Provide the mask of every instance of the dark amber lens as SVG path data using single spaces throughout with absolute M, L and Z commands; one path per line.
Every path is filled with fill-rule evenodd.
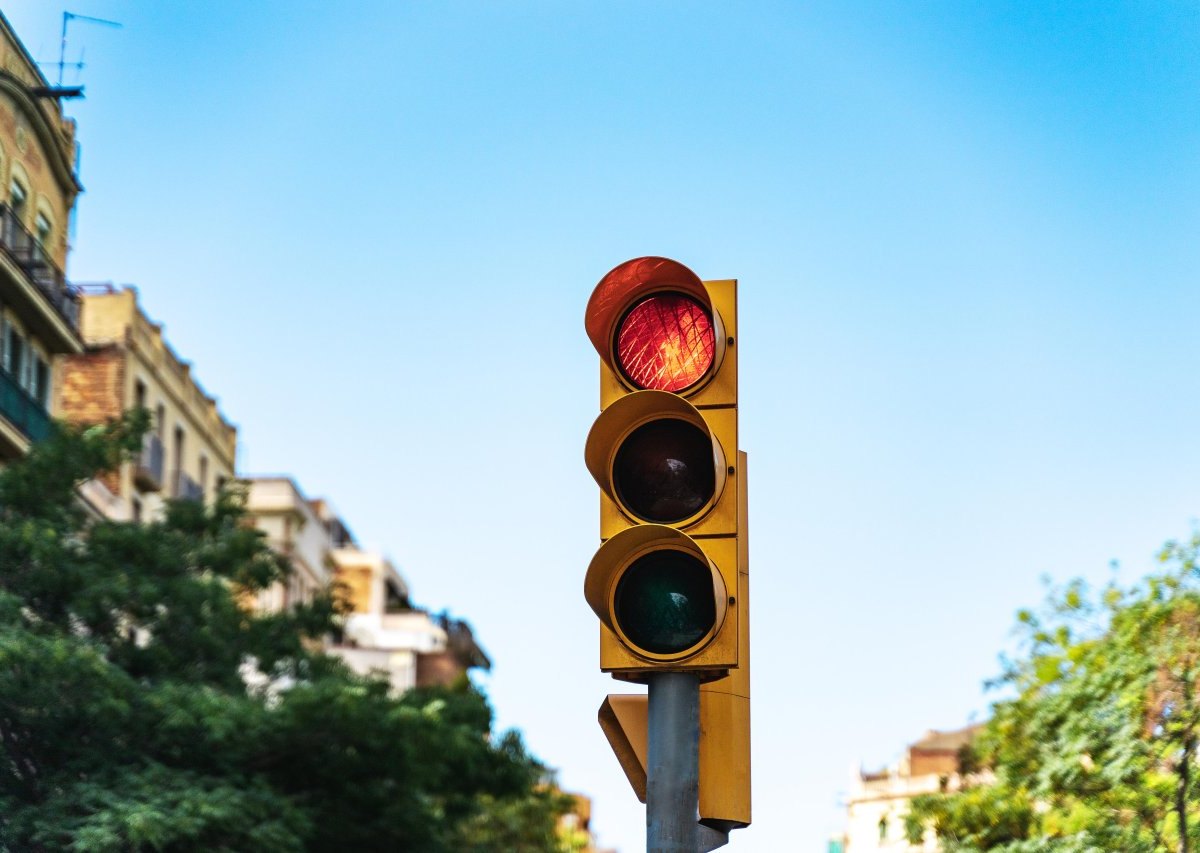
M 696 384 L 706 375 L 713 363 L 715 351 L 715 335 L 711 316 L 702 305 L 690 297 L 674 293 L 654 294 L 637 303 L 623 318 L 617 332 L 616 345 L 617 360 L 622 373 L 638 388 L 680 392 Z
M 623 574 L 617 585 L 614 604 L 614 616 L 622 632 L 636 647 L 653 654 L 677 654 L 696 646 L 713 628 L 717 617 L 711 569 L 694 556 L 673 549 L 652 552 L 636 560 Z
M 692 423 L 674 418 L 664 418 L 637 427 L 622 443 L 614 459 L 613 482 L 620 500 L 628 510 L 644 520 L 661 523 L 678 523 L 698 513 L 714 495 L 716 476 L 712 441 L 704 431 Z

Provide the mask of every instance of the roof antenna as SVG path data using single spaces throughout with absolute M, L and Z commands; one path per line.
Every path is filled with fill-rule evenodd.
M 82 60 L 76 63 L 67 63 L 66 59 L 68 28 L 70 21 L 75 20 L 117 28 L 123 27 L 121 23 L 105 19 L 64 11 L 61 36 L 57 86 L 38 90 L 37 94 L 57 98 L 71 98 L 82 97 L 83 91 L 83 86 L 64 87 L 65 68 L 69 66 L 78 71 L 84 67 Z

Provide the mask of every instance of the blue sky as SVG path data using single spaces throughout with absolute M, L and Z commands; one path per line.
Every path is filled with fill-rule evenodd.
M 166 4 L 76 0 L 69 10 L 123 22 L 121 30 L 72 23 L 69 60 L 85 49 L 87 99 L 68 108 L 80 121 L 83 185 L 69 273 L 74 280 L 136 283 L 148 310 L 240 429 L 243 471 L 292 473 L 310 494 L 330 497 L 358 535 L 396 558 L 421 603 L 469 618 L 497 664 L 486 683 L 502 726 L 517 726 L 568 787 L 593 795 L 600 840 L 630 853 L 643 843 L 642 814 L 594 720 L 604 693 L 622 689 L 597 671 L 596 621 L 582 598 L 583 573 L 598 543 L 597 491 L 582 462 L 583 441 L 597 410 L 596 358 L 581 327 L 589 290 L 612 265 L 643 253 L 676 257 L 703 277 L 740 279 L 741 439 L 750 459 L 753 599 L 755 820 L 733 850 L 823 850 L 853 765 L 883 765 L 928 727 L 957 727 L 988 707 L 980 683 L 995 673 L 1017 608 L 1041 600 L 1040 575 L 1106 577 L 1113 558 L 1134 579 L 1164 539 L 1188 533 L 1197 512 L 1199 395 L 1194 342 L 1200 298 L 1200 8 L 1184 3 L 257 3 Z M 61 8 L 29 1 L 3 10 L 38 59 L 56 60 Z

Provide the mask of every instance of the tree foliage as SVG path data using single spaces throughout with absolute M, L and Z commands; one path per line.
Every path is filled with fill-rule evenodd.
M 515 732 L 493 737 L 487 700 L 466 682 L 453 689 L 420 689 L 395 698 L 384 681 L 358 677 L 316 648 L 337 623 L 338 607 L 330 596 L 283 613 L 255 614 L 245 605 L 257 592 L 285 579 L 290 568 L 245 520 L 237 494 L 225 493 L 209 509 L 195 502 L 173 502 L 163 521 L 144 525 L 88 520 L 75 494 L 79 483 L 129 457 L 140 445 L 146 417 L 141 413 L 101 428 L 58 428 L 52 438 L 0 473 L 0 848 L 15 851 L 110 851 L 557 850 L 553 826 L 565 804 L 542 786 L 545 770 L 528 755 Z M 247 687 L 247 671 L 262 673 L 258 688 Z
M 1160 555 L 1162 571 L 1129 589 L 1113 583 L 1095 590 L 1079 580 L 1051 593 L 1044 611 L 1017 614 L 1025 652 L 1020 659 L 1009 661 L 997 683 L 1012 697 L 994 704 L 993 716 L 965 755 L 962 790 L 915 798 L 906 821 L 908 838 L 915 844 L 931 829 L 947 853 L 992 850 L 1010 853 L 1102 853 L 1106 851 L 1194 851 L 1200 838 L 1200 791 L 1196 763 L 1200 718 L 1200 535 L 1166 545 Z

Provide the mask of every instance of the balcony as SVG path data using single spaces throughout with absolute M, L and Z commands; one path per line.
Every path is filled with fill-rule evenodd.
M 143 446 L 135 464 L 134 477 L 135 483 L 140 490 L 148 492 L 156 492 L 161 491 L 163 483 L 164 465 L 164 446 L 160 437 L 153 433 L 148 433 L 143 440 Z
M 59 315 L 76 334 L 79 330 L 79 311 L 80 301 L 75 289 L 67 283 L 64 273 L 51 261 L 42 245 L 33 234 L 26 229 L 15 212 L 7 205 L 0 205 L 0 247 L 26 275 L 39 292 L 49 301 Z
M 177 499 L 198 501 L 202 502 L 204 499 L 204 490 L 199 483 L 194 480 L 182 470 L 175 471 L 175 486 L 174 495 Z
M 16 382 L 6 371 L 0 370 L 0 414 L 11 423 L 25 436 L 34 442 L 43 439 L 49 434 L 51 420 L 46 408 Z

